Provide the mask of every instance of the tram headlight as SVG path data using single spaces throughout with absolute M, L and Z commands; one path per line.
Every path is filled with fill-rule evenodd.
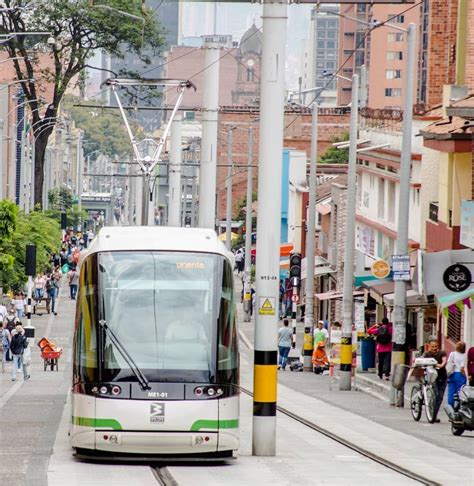
M 108 392 L 108 388 L 105 386 L 101 386 L 99 390 L 100 394 L 107 394 Z
M 120 394 L 121 392 L 121 388 L 118 386 L 116 385 L 112 387 L 111 391 L 112 395 L 116 396 Z
M 223 390 L 221 388 L 217 388 L 216 393 L 218 394 L 216 395 L 221 395 L 223 394 Z
M 216 392 L 215 392 L 214 388 L 210 387 L 207 390 L 208 397 L 209 396 L 214 396 Z
M 203 388 L 199 387 L 197 388 L 195 388 L 194 392 L 196 396 L 202 396 L 203 392 Z

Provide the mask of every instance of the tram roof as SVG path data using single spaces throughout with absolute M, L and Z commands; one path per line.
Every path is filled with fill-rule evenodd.
M 124 226 L 122 227 L 103 227 L 92 242 L 84 256 L 94 253 L 106 251 L 128 251 L 132 250 L 143 251 L 151 250 L 172 251 L 185 251 L 215 253 L 231 258 L 224 245 L 218 238 L 216 232 L 210 229 L 149 226 Z

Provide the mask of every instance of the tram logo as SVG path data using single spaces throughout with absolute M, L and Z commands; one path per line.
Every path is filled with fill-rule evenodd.
M 165 404 L 163 403 L 151 403 L 150 408 L 150 422 L 153 423 L 164 423 L 165 417 Z

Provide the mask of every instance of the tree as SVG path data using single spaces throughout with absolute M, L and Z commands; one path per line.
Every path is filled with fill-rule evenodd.
M 335 147 L 331 146 L 326 151 L 319 159 L 318 162 L 323 164 L 327 163 L 334 164 L 347 164 L 348 162 L 349 152 L 348 148 L 343 149 L 339 149 Z M 344 132 L 341 136 L 332 138 L 331 141 L 333 143 L 349 140 L 349 134 Z
M 73 198 L 72 193 L 70 189 L 65 187 L 59 188 L 53 188 L 48 191 L 48 201 L 51 209 L 58 211 L 65 211 L 71 208 L 73 203 Z
M 54 0 L 42 2 L 40 7 L 33 0 L 4 0 L 3 4 L 7 8 L 0 11 L 0 35 L 16 32 L 47 32 L 48 43 L 42 50 L 51 53 L 53 68 L 41 66 L 38 51 L 33 48 L 38 41 L 38 37 L 15 35 L 8 38 L 4 45 L 13 63 L 18 80 L 23 80 L 21 86 L 30 110 L 35 144 L 35 183 L 34 192 L 35 204 L 41 204 L 44 179 L 44 164 L 47 142 L 57 120 L 59 105 L 69 85 L 81 78 L 81 74 L 88 65 L 88 60 L 96 50 L 102 50 L 117 58 L 123 58 L 127 52 L 132 52 L 141 63 L 148 64 L 152 61 L 145 52 L 151 52 L 154 56 L 163 45 L 163 36 L 150 10 L 143 7 L 141 0 L 107 0 L 107 5 L 95 5 L 93 0 Z M 53 84 L 53 91 L 48 100 L 42 103 L 39 96 L 48 94 L 40 91 L 49 83 Z M 142 18 L 143 22 L 136 18 Z
M 14 259 L 6 250 L 6 248 L 11 240 L 17 228 L 18 216 L 18 208 L 12 200 L 0 200 L 0 285 L 5 285 L 4 276 L 13 269 Z
M 111 157 L 115 157 L 124 153 L 131 152 L 132 148 L 121 117 L 119 113 L 113 113 L 112 110 L 102 110 L 98 102 L 96 108 L 86 108 L 73 105 L 80 100 L 67 94 L 62 105 L 62 110 L 67 111 L 70 115 L 76 126 L 84 132 L 84 137 L 87 141 L 83 148 L 85 157 L 97 151 L 104 155 Z M 131 125 L 134 133 L 138 133 L 139 129 L 131 120 Z M 88 101 L 88 105 L 96 103 Z

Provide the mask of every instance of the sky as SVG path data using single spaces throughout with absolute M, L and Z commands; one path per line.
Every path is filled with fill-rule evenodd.
M 261 16 L 262 8 L 261 4 L 241 3 L 217 3 L 216 8 L 212 2 L 182 2 L 181 37 L 194 37 L 214 33 L 214 12 L 217 12 L 217 34 L 231 34 L 235 40 L 240 40 L 244 32 L 254 23 L 260 28 L 262 24 Z M 300 68 L 302 48 L 302 43 L 309 35 L 311 5 L 300 5 L 296 4 L 288 6 L 287 55 L 287 88 L 296 89 L 298 85 L 298 77 L 300 73 Z

